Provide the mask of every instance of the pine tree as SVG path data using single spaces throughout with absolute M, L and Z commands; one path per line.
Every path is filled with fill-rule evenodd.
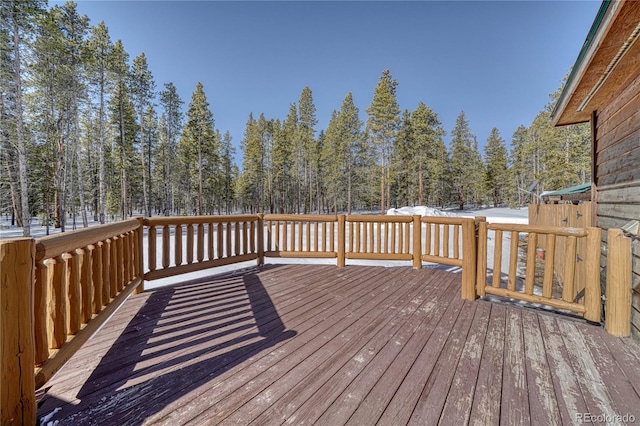
M 279 120 L 275 120 L 273 127 L 274 137 L 271 155 L 274 195 L 274 211 L 280 213 L 291 212 L 295 210 L 293 206 L 295 203 L 296 195 L 293 190 L 292 180 L 294 167 L 293 150 L 291 135 L 294 131 L 295 127 L 295 122 L 287 122 L 283 125 Z M 295 107 L 291 107 L 287 120 L 294 120 L 297 116 Z
M 135 154 L 134 147 L 138 130 L 137 121 L 135 117 L 135 110 L 131 97 L 131 92 L 128 84 L 130 80 L 130 69 L 128 63 L 129 55 L 124 49 L 122 42 L 117 40 L 111 52 L 109 71 L 114 81 L 115 90 L 110 100 L 111 110 L 111 121 L 116 131 L 116 145 L 119 156 L 117 162 L 120 175 L 120 213 L 123 220 L 127 218 L 132 210 L 132 206 L 129 202 L 130 196 L 130 175 L 133 171 L 131 160 Z
M 142 117 L 142 126 L 145 130 L 140 132 L 141 139 L 139 144 L 147 150 L 146 154 L 148 155 L 146 163 L 147 171 L 146 181 L 148 188 L 145 196 L 144 192 L 145 182 L 143 174 L 143 197 L 146 197 L 142 204 L 146 207 L 145 203 L 149 203 L 149 217 L 153 214 L 155 204 L 151 202 L 155 199 L 155 194 L 153 190 L 154 186 L 153 172 L 157 160 L 159 137 L 160 139 L 158 117 L 155 109 L 152 105 L 148 105 Z M 156 205 L 155 211 L 159 211 Z
M 338 122 L 338 112 L 334 110 L 329 121 L 326 132 L 323 135 L 323 143 L 321 155 L 321 159 L 326 181 L 326 195 L 330 203 L 330 211 L 337 212 L 339 204 L 342 201 L 340 196 L 343 192 L 346 185 L 344 181 L 345 173 L 345 167 L 348 161 L 344 147 L 344 143 L 341 137 Z
M 451 148 L 451 168 L 453 183 L 458 205 L 460 210 L 464 209 L 464 205 L 469 202 L 477 200 L 478 187 L 482 182 L 481 176 L 483 176 L 482 160 L 477 149 L 477 142 L 474 135 L 470 131 L 469 124 L 463 110 L 458 116 L 452 133 Z
M 150 202 L 151 188 L 151 157 L 154 141 L 146 135 L 148 131 L 145 125 L 144 116 L 148 109 L 152 104 L 152 100 L 155 95 L 155 83 L 151 72 L 148 67 L 146 55 L 142 53 L 134 59 L 132 69 L 131 84 L 131 88 L 137 115 L 140 133 L 137 138 L 140 142 L 140 150 L 139 148 L 142 182 L 144 211 L 147 217 L 151 216 Z
M 164 111 L 161 129 L 161 149 L 163 161 L 163 173 L 162 184 L 163 188 L 162 205 L 163 214 L 167 216 L 175 211 L 174 200 L 174 169 L 177 140 L 182 128 L 182 122 L 183 116 L 181 110 L 181 106 L 183 102 L 178 95 L 177 90 L 174 84 L 170 82 L 165 84 L 165 90 L 160 92 L 160 102 L 163 107 Z
M 355 189 L 358 185 L 358 167 L 364 164 L 362 152 L 365 148 L 362 131 L 363 122 L 359 117 L 359 110 L 354 104 L 351 92 L 349 92 L 344 99 L 339 112 L 338 121 L 339 134 L 342 141 L 342 148 L 345 161 L 344 173 L 346 180 L 346 211 L 351 214 L 354 198 L 354 193 Z
M 260 130 L 257 122 L 251 113 L 247 122 L 244 137 L 241 144 L 244 153 L 243 160 L 243 168 L 240 186 L 240 196 L 245 206 L 249 208 L 252 213 L 262 211 L 264 195 L 263 191 L 264 171 L 264 148 L 263 141 L 260 136 Z
M 36 114 L 35 127 L 45 142 L 48 155 L 53 158 L 54 214 L 56 227 L 65 230 L 67 208 L 75 211 L 75 196 L 79 197 L 83 214 L 83 222 L 87 224 L 84 202 L 84 188 L 79 137 L 79 122 L 80 103 L 85 97 L 85 79 L 84 72 L 86 53 L 84 37 L 88 30 L 88 17 L 78 15 L 75 3 L 68 2 L 62 7 L 58 6 L 51 8 L 41 21 L 38 31 L 38 37 L 34 45 L 34 62 L 31 75 L 35 86 L 29 97 L 31 110 Z M 73 182 L 77 178 L 79 189 Z M 74 176 L 74 166 L 77 173 Z
M 442 175 L 442 166 L 436 154 L 443 144 L 444 131 L 436 113 L 429 108 L 421 101 L 417 108 L 411 113 L 411 125 L 413 137 L 413 145 L 411 150 L 410 163 L 416 175 L 418 191 L 417 205 L 424 205 L 425 201 L 429 200 L 433 200 L 435 191 L 438 183 Z
M 222 181 L 220 186 L 222 203 L 226 214 L 230 214 L 233 206 L 233 198 L 234 176 L 233 170 L 234 166 L 233 158 L 235 153 L 235 150 L 232 144 L 232 138 L 229 132 L 227 130 L 221 140 L 221 147 L 222 155 L 221 159 L 222 165 Z
M 22 217 L 23 237 L 29 237 L 31 215 L 29 205 L 29 184 L 27 176 L 27 165 L 25 123 L 23 101 L 23 56 L 31 40 L 29 36 L 39 15 L 43 12 L 43 3 L 39 1 L 24 1 L 8 0 L 0 3 L 0 31 L 2 35 L 2 58 L 3 62 L 2 71 L 2 115 L 0 119 L 2 124 L 5 142 L 1 146 L 5 146 L 9 138 L 7 132 L 12 129 L 16 141 L 15 148 L 18 165 L 18 171 L 20 191 L 20 209 L 16 208 L 18 203 L 14 201 L 14 212 L 20 213 L 15 216 Z M 9 164 L 9 159 L 5 157 L 5 163 L 11 181 L 13 173 L 13 164 Z M 12 190 L 11 193 L 17 195 L 18 191 Z
M 370 142 L 377 152 L 379 160 L 380 192 L 380 203 L 381 213 L 390 207 L 390 177 L 392 150 L 393 144 L 397 134 L 398 127 L 400 123 L 400 112 L 396 97 L 396 91 L 397 83 L 392 77 L 389 70 L 384 70 L 375 90 L 372 102 L 367 111 L 368 117 L 366 129 L 368 137 Z
M 213 115 L 209 108 L 209 104 L 203 89 L 203 85 L 199 81 L 192 96 L 186 116 L 187 120 L 179 142 L 179 149 L 185 173 L 185 177 L 189 182 L 189 189 L 194 192 L 197 202 L 194 209 L 188 204 L 192 198 L 190 191 L 184 192 L 187 197 L 186 204 L 189 208 L 188 212 L 195 211 L 199 216 L 205 213 L 205 192 L 210 193 L 212 188 L 205 188 L 205 176 L 211 176 L 215 179 L 219 165 L 219 143 L 215 136 Z
M 304 212 L 307 213 L 313 209 L 314 199 L 314 187 L 319 178 L 317 169 L 318 159 L 318 144 L 315 138 L 315 125 L 317 124 L 316 113 L 316 109 L 312 97 L 312 93 L 309 87 L 305 87 L 301 93 L 298 105 L 298 123 L 297 133 L 299 148 L 299 172 L 303 172 L 301 176 L 303 191 L 305 193 L 304 202 Z
M 98 131 L 98 143 L 97 147 L 98 155 L 98 206 L 99 212 L 98 216 L 101 224 L 104 224 L 106 219 L 105 206 L 106 202 L 105 147 L 106 142 L 105 129 L 106 120 L 105 115 L 106 108 L 105 107 L 107 96 L 111 89 L 111 83 L 108 77 L 109 60 L 113 46 L 109 36 L 108 30 L 103 20 L 97 26 L 90 29 L 90 36 L 88 42 L 88 49 L 90 53 L 89 62 L 89 69 L 90 81 L 95 88 L 98 99 L 98 115 L 97 119 Z
M 508 182 L 507 153 L 505 142 L 501 137 L 497 128 L 493 127 L 485 148 L 486 182 L 488 192 L 493 201 L 494 207 L 497 207 L 504 202 L 506 194 L 506 190 Z
M 415 162 L 412 156 L 415 145 L 411 118 L 411 114 L 406 108 L 402 115 L 402 121 L 398 130 L 398 134 L 394 144 L 392 161 L 394 172 L 394 185 L 392 193 L 394 194 L 394 207 L 413 205 L 417 197 L 415 185 L 412 184 L 415 179 L 413 179 Z

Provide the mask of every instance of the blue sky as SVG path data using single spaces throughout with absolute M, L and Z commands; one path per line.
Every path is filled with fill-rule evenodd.
M 508 145 L 516 128 L 521 124 L 528 126 L 549 100 L 548 95 L 556 90 L 574 62 L 600 5 L 600 1 L 471 1 L 351 2 L 323 1 L 252 2 L 186 1 L 81 1 L 77 2 L 79 12 L 88 16 L 93 26 L 104 19 L 113 41 L 120 39 L 132 59 L 144 51 L 158 88 L 169 82 L 175 83 L 186 107 L 198 81 L 203 83 L 218 130 L 231 132 L 235 146 L 239 146 L 249 114 L 285 119 L 290 103 L 297 102 L 305 85 L 311 88 L 319 122 L 315 129 L 325 129 L 333 110 L 338 109 L 347 93 L 351 91 L 363 121 L 382 71 L 387 68 L 398 82 L 397 97 L 401 110 L 414 110 L 421 101 L 435 111 L 447 132 L 446 142 L 460 111 L 464 110 L 472 131 L 483 147 L 492 127 L 497 127 Z

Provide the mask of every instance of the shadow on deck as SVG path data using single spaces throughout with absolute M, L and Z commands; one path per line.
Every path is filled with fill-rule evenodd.
M 228 273 L 146 292 L 129 298 L 110 320 L 49 383 L 39 409 L 39 417 L 62 424 L 251 424 L 376 424 L 498 424 L 576 424 L 587 415 L 640 421 L 640 349 L 628 338 L 615 338 L 583 321 L 520 307 L 484 301 L 471 302 L 460 299 L 460 275 L 429 268 L 420 269 L 350 266 L 346 268 L 315 265 L 281 265 Z

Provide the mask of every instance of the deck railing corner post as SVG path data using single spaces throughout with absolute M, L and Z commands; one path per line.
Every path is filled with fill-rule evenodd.
M 258 249 L 257 258 L 257 262 L 258 266 L 263 266 L 264 264 L 265 251 L 264 246 L 264 214 L 258 212 L 257 217 L 257 251 Z
M 144 292 L 144 245 L 143 241 L 144 235 L 144 224 L 146 218 L 142 217 L 134 217 L 139 222 L 139 226 L 136 231 L 135 251 L 134 256 L 135 265 L 137 272 L 136 276 L 140 277 L 140 283 L 135 290 L 133 294 L 138 294 Z
M 34 301 L 36 245 L 33 238 L 19 238 L 0 241 L 0 324 L 1 328 L 0 337 L 0 424 L 36 424 L 37 408 L 35 393 L 35 368 Z
M 338 235 L 337 258 L 337 267 L 344 267 L 346 263 L 346 227 L 346 215 L 342 214 L 337 216 L 338 222 Z
M 476 247 L 476 276 L 475 280 L 476 284 L 476 293 L 478 297 L 485 297 L 485 289 L 487 277 L 487 249 L 488 229 L 488 225 L 485 219 L 476 217 L 475 222 L 477 229 L 475 241 Z
M 475 219 L 465 219 L 462 224 L 463 244 L 463 252 L 462 281 L 461 298 L 474 301 L 477 297 L 476 285 L 478 276 L 477 274 L 478 270 L 477 266 L 478 262 L 478 236 Z
M 421 215 L 413 215 L 413 269 L 422 269 L 422 226 Z M 429 242 L 426 243 L 429 244 Z

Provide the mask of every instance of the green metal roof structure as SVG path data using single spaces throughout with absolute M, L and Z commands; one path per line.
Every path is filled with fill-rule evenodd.
M 542 193 L 542 198 L 546 200 L 553 198 L 554 199 L 582 200 L 590 200 L 591 183 L 586 183 L 555 191 L 550 191 Z

